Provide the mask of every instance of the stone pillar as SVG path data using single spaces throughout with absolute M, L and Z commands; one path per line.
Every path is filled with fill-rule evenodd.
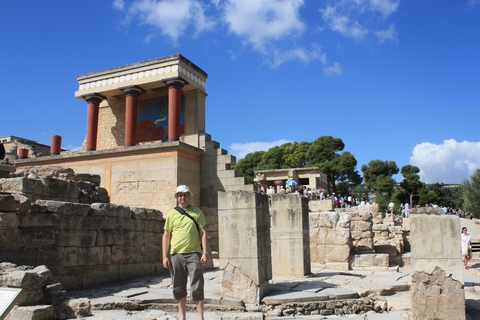
M 464 267 L 461 254 L 460 223 L 458 217 L 446 215 L 411 214 L 411 229 L 410 233 L 411 245 L 411 257 L 412 279 L 411 289 L 412 295 L 412 319 L 465 319 L 465 295 L 463 287 Z
M 19 148 L 17 152 L 18 159 L 27 159 L 29 156 L 29 150 L 24 148 Z
M 269 199 L 267 195 L 246 191 L 218 192 L 219 255 L 220 261 L 220 268 L 223 269 L 221 284 L 222 296 L 228 296 L 240 299 L 245 303 L 259 305 L 261 300 L 270 290 L 269 281 L 272 277 L 270 226 L 269 207 L 268 203 Z
M 121 88 L 126 96 L 125 105 L 125 146 L 127 147 L 136 145 L 137 141 L 136 137 L 137 123 L 138 99 L 139 96 L 144 90 L 136 86 L 132 86 L 130 87 L 125 87 Z
M 179 139 L 180 114 L 181 104 L 181 99 L 182 89 L 186 83 L 181 80 L 173 80 L 165 82 L 168 88 L 168 141 L 178 141 Z
M 87 102 L 87 130 L 86 147 L 86 151 L 92 151 L 96 150 L 97 144 L 98 127 L 99 109 L 99 105 L 104 98 L 99 95 L 92 95 L 90 96 L 86 96 L 84 97 Z
M 61 147 L 62 137 L 58 135 L 53 135 L 51 138 L 50 155 L 59 155 L 61 151 Z
M 270 210 L 271 216 L 272 260 L 274 276 L 296 276 L 301 277 L 311 273 L 311 269 L 309 235 L 309 218 L 308 199 L 294 194 L 271 194 L 271 206 Z

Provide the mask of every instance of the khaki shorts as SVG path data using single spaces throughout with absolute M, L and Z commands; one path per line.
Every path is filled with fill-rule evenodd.
M 189 253 L 187 254 L 175 254 L 170 257 L 170 271 L 172 279 L 173 293 L 175 299 L 178 300 L 187 296 L 187 285 L 188 277 L 190 280 L 190 286 L 191 300 L 198 301 L 204 300 L 204 286 L 203 269 L 200 261 L 201 255 L 200 253 Z

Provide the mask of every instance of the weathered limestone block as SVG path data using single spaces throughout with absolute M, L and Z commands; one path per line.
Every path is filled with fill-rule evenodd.
M 6 317 L 5 320 L 27 320 L 25 319 L 34 320 L 49 320 L 55 318 L 55 312 L 53 306 L 49 305 L 37 305 L 33 306 L 15 306 Z
M 31 248 L 46 247 L 55 245 L 55 230 L 53 227 L 35 228 L 29 227 L 27 228 L 22 228 L 18 231 L 20 231 L 20 239 L 22 247 Z
M 28 195 L 33 194 L 37 195 L 43 193 L 43 183 L 39 180 L 24 178 L 10 178 L 8 179 L 0 179 L 0 191 L 9 192 L 14 192 L 23 193 Z
M 19 226 L 23 228 L 27 228 L 31 227 L 36 228 L 49 227 L 53 227 L 55 226 L 54 217 L 52 214 L 49 214 L 33 212 L 31 213 L 26 214 L 22 214 L 16 215 L 21 218 Z
M 270 290 L 268 282 L 259 286 L 247 275 L 241 271 L 241 269 L 228 263 L 222 271 L 221 282 L 221 288 L 222 296 L 227 296 L 239 299 L 245 303 L 257 304 L 258 305 L 262 297 L 266 295 Z
M 356 253 L 374 253 L 373 240 L 373 234 L 372 229 L 373 225 L 372 218 L 373 217 L 371 212 L 364 211 L 360 212 L 351 212 L 351 228 L 352 247 L 352 251 Z
M 411 214 L 416 214 L 435 215 L 445 215 L 445 214 L 441 208 L 437 207 L 438 208 L 428 207 L 421 207 L 417 208 L 414 208 L 408 212 Z
M 67 202 L 51 200 L 37 200 L 36 203 L 37 205 L 46 207 L 48 212 L 59 214 L 74 216 L 84 216 L 84 217 L 88 215 L 90 211 L 90 205 L 86 204 L 81 204 L 77 203 Z
M 309 210 L 312 212 L 322 212 L 333 211 L 333 202 L 330 200 L 320 200 L 318 201 L 310 201 L 308 202 Z
M 20 223 L 16 213 L 14 212 L 0 212 L 0 230 L 3 232 L 9 232 L 5 230 L 12 230 L 17 229 Z
M 112 204 L 108 203 L 95 203 L 91 204 L 92 213 L 93 215 L 104 216 L 114 217 L 122 219 L 130 219 L 132 214 L 131 211 L 130 207 L 119 205 Z
M 156 220 L 161 221 L 163 217 L 163 215 L 161 211 L 153 209 L 134 207 L 130 207 L 130 208 L 132 212 L 132 219 L 145 220 Z M 208 226 L 208 221 L 207 224 Z
M 59 199 L 62 201 L 67 201 L 78 202 L 78 200 L 81 190 L 77 184 L 72 181 L 68 181 L 57 179 L 50 177 L 42 177 L 40 180 L 44 186 L 43 188 L 42 197 L 54 199 Z
M 297 195 L 272 194 L 271 197 L 271 205 L 270 209 L 271 215 L 271 230 L 273 275 L 282 276 L 303 276 L 311 273 L 310 262 L 309 227 L 308 199 Z
M 22 245 L 22 237 L 21 233 L 19 229 L 5 229 L 1 230 L 0 228 L 0 248 L 3 250 L 0 250 L 0 256 L 1 260 L 5 260 L 6 254 L 6 251 L 14 249 L 19 249 Z
M 84 181 L 92 183 L 95 186 L 100 186 L 101 182 L 101 176 L 96 174 L 80 173 L 75 173 L 74 176 L 74 180 L 79 182 Z
M 382 267 L 383 268 L 389 266 L 389 254 L 355 254 L 350 256 L 350 261 L 352 269 L 365 269 Z
M 69 230 L 55 229 L 55 245 L 63 247 L 91 247 L 95 246 L 97 234 L 97 231 L 93 230 Z
M 447 276 L 444 270 L 436 266 L 432 273 L 428 273 L 420 271 L 413 274 L 411 283 L 412 301 L 412 319 L 465 319 L 465 295 L 462 282 L 453 279 L 451 274 Z
M 269 196 L 253 192 L 241 191 L 218 192 L 220 266 L 223 270 L 227 265 L 231 265 L 232 271 L 237 268 L 239 272 L 252 282 L 257 288 L 258 296 L 248 295 L 249 303 L 259 304 L 260 300 L 269 288 L 269 281 L 272 277 L 271 242 L 270 231 Z M 230 295 L 238 294 L 238 292 L 230 292 L 226 289 L 225 294 Z M 230 287 L 234 289 L 238 284 L 232 283 Z M 237 278 L 233 277 L 232 280 L 241 280 L 241 277 Z
M 90 300 L 86 298 L 76 299 L 71 298 L 62 302 L 58 309 L 67 319 L 78 318 L 88 317 L 92 315 L 91 312 L 91 305 Z

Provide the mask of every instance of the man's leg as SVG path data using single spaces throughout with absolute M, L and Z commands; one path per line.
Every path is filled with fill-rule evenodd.
M 198 301 L 196 301 L 196 306 L 198 317 L 199 320 L 204 320 L 204 301 L 202 300 Z
M 178 308 L 179 312 L 179 320 L 186 320 L 186 297 L 185 297 L 178 300 L 177 301 Z

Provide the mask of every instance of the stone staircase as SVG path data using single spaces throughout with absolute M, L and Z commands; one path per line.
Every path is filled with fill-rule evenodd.
M 476 242 L 472 242 L 472 251 L 473 253 L 477 252 L 480 253 L 480 241 Z

